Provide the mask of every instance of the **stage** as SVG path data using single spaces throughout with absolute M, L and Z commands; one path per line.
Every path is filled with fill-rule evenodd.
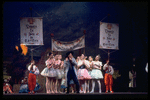
M 39 99 L 43 99 L 47 98 L 52 99 L 83 99 L 81 98 L 86 99 L 113 99 L 111 98 L 116 99 L 148 99 L 148 92 L 121 92 L 107 93 L 103 92 L 101 93 L 68 93 L 70 94 L 62 93 L 53 94 L 41 93 L 30 94 L 26 93 L 21 93 L 7 94 L 3 94 L 3 98 L 9 98 L 16 99 L 14 98 L 27 99 L 34 98 Z

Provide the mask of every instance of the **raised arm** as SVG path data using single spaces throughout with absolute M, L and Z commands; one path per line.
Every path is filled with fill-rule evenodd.
M 63 65 L 65 69 L 67 66 L 67 62 L 68 61 L 64 60 L 64 64 Z
M 62 60 L 61 63 L 60 67 L 62 70 L 64 63 Z
M 106 63 L 103 67 L 103 70 L 106 70 L 107 66 L 108 67 Z
M 31 64 L 30 66 L 29 64 L 28 69 L 30 71 Z

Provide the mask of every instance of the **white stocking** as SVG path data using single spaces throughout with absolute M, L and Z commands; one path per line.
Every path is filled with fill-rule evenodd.
M 84 87 L 85 84 L 80 85 L 82 86 L 83 90 L 84 92 L 85 90 L 85 85 Z
M 95 85 L 95 81 L 93 79 L 92 82 L 92 91 L 90 92 L 94 92 Z
M 57 89 L 58 83 L 58 79 L 56 79 L 55 84 L 55 91 L 57 94 Z
M 89 81 L 88 79 L 87 88 L 88 93 L 89 91 Z
M 97 80 L 99 87 L 99 93 L 101 93 L 101 84 L 100 80 Z
M 85 94 L 86 92 L 86 88 L 87 84 L 85 80 L 84 92 Z
M 46 77 L 46 91 L 48 94 L 48 90 L 50 89 L 48 89 L 49 87 L 48 81 L 49 83 L 48 77 Z

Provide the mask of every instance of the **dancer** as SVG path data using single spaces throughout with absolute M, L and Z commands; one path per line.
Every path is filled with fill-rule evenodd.
M 63 64 L 64 66 L 64 61 L 62 61 L 62 55 L 59 55 L 58 59 L 61 61 L 61 65 L 60 65 L 59 69 L 61 73 L 61 78 L 58 79 L 58 92 L 61 93 L 63 92 L 60 91 L 61 87 L 61 82 L 63 78 L 64 74 L 64 68 Z
M 54 92 L 57 93 L 59 93 L 57 91 L 57 87 L 58 79 L 60 76 L 60 72 L 58 68 L 59 68 L 61 62 L 60 61 L 59 59 L 58 61 L 58 56 L 57 53 L 54 57 L 54 59 L 55 59 L 53 68 L 55 69 L 57 76 L 56 78 L 55 76 L 54 83 Z
M 5 78 L 3 84 L 3 94 L 12 93 L 13 93 L 11 89 L 11 85 L 8 83 L 8 79 Z
M 93 68 L 91 73 L 92 81 L 92 91 L 89 93 L 94 93 L 95 83 L 96 80 L 98 83 L 99 89 L 99 93 L 101 93 L 101 84 L 100 79 L 103 79 L 103 76 L 101 70 L 102 62 L 99 61 L 100 57 L 98 54 L 95 58 L 95 61 L 93 61 Z
M 90 64 L 92 63 L 85 59 L 87 59 L 87 56 L 84 59 L 85 60 L 85 63 L 88 67 L 86 69 L 88 70 L 88 73 L 90 75 L 90 77 L 92 76 L 90 74 L 91 74 L 90 72 L 91 72 L 92 69 L 90 68 L 91 66 Z M 86 89 L 87 89 L 87 93 L 89 93 L 89 83 L 90 83 L 90 81 L 92 78 L 86 80 L 86 83 L 87 85 L 86 85 L 87 86 Z M 90 61 L 93 61 L 91 60 L 92 58 L 91 58 L 91 55 L 90 58 L 91 58 Z
M 57 80 L 58 82 L 57 78 L 59 74 L 57 73 L 58 71 L 57 72 L 56 71 L 58 69 L 57 63 L 55 66 L 55 64 L 58 59 L 58 54 L 55 54 L 54 57 L 54 62 L 53 67 L 55 72 L 56 72 L 56 76 L 56 77 L 53 78 L 53 82 L 52 83 L 53 85 L 52 90 L 54 90 L 54 93 L 58 93 L 57 90 Z
M 28 93 L 29 92 L 28 89 L 28 84 L 27 77 L 25 77 L 21 82 L 21 87 L 20 85 L 19 93 Z
M 75 65 L 77 65 L 75 58 L 73 56 L 73 52 L 69 51 L 71 52 L 67 52 L 66 55 L 66 59 L 64 61 L 65 77 L 66 75 L 67 79 L 66 77 L 67 85 L 67 93 L 69 93 L 70 84 L 70 80 L 73 79 L 73 80 L 76 85 L 76 92 L 79 93 L 79 83 L 77 78 L 77 74 Z
M 83 86 L 84 88 L 82 81 L 79 80 L 80 85 L 79 83 L 80 87 L 80 93 L 83 93 Z M 80 56 L 77 56 L 76 61 L 78 63 L 80 59 Z M 77 66 L 77 71 L 78 73 L 78 69 L 79 69 Z M 78 76 L 78 75 L 77 74 L 77 76 Z
M 20 85 L 19 93 L 28 93 L 29 91 L 27 79 L 27 77 L 25 77 L 21 82 L 21 87 Z M 36 85 L 34 89 L 34 92 L 36 92 L 40 89 L 40 85 L 38 83 L 36 78 Z
M 63 68 L 63 62 L 61 61 L 62 57 L 62 55 L 56 55 L 55 60 L 55 64 L 54 62 L 56 72 L 57 74 L 55 86 L 55 93 L 59 93 L 58 92 L 60 93 L 61 82 L 63 75 L 62 66 Z M 58 90 L 58 91 L 57 92 L 57 90 Z
M 28 83 L 29 91 L 31 92 L 27 92 L 31 94 L 32 92 L 34 95 L 35 92 L 34 91 L 36 84 L 36 75 L 40 74 L 39 73 L 39 70 L 37 66 L 36 67 L 35 62 L 34 60 L 31 61 L 31 65 L 28 66 L 29 74 L 28 79 Z
M 66 87 L 65 82 L 66 84 L 66 80 L 64 75 L 63 75 L 61 83 L 61 90 L 64 94 L 65 93 Z
M 87 68 L 88 70 L 89 66 L 87 62 L 84 58 L 84 54 L 82 54 L 78 63 L 78 69 L 79 67 L 78 72 L 78 78 L 80 81 L 81 84 L 83 81 L 84 87 L 83 88 L 83 92 L 86 93 L 87 80 L 91 79 L 91 76 L 89 74 Z
M 89 65 L 88 72 L 91 77 L 91 74 L 93 66 L 93 60 L 92 56 L 89 56 L 88 60 L 89 62 L 88 61 Z M 88 94 L 89 92 L 89 86 L 91 82 L 92 77 L 89 81 L 88 79 L 87 92 Z
M 104 93 L 108 93 L 109 88 L 110 89 L 110 93 L 113 93 L 112 87 L 113 83 L 112 73 L 113 75 L 114 71 L 113 67 L 109 65 L 109 60 L 107 60 L 105 66 L 104 64 L 103 68 L 105 71 L 104 82 L 106 86 L 106 92 Z
M 53 60 L 54 57 L 52 53 L 48 53 L 48 57 L 49 57 L 45 62 L 45 63 L 47 67 L 43 69 L 43 72 L 42 70 L 41 75 L 46 77 L 46 92 L 49 93 L 54 93 L 54 78 L 57 76 L 56 73 L 55 69 L 53 68 L 54 62 L 54 58 Z

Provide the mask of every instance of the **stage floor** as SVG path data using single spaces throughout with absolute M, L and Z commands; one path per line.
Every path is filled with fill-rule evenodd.
M 68 93 L 70 94 L 62 93 L 53 94 L 41 93 L 30 94 L 26 93 L 21 93 L 7 94 L 3 94 L 3 98 L 15 98 L 13 99 L 18 98 L 24 99 L 35 98 L 42 99 L 46 98 L 57 99 L 82 99 L 80 98 L 89 99 L 98 99 L 102 98 L 103 99 L 108 99 L 106 98 L 111 99 L 111 98 L 116 99 L 137 99 L 135 98 L 140 99 L 140 98 L 143 99 L 148 99 L 148 92 L 121 92 L 107 93 L 103 92 L 101 93 L 78 93 L 80 94 L 76 93 Z

